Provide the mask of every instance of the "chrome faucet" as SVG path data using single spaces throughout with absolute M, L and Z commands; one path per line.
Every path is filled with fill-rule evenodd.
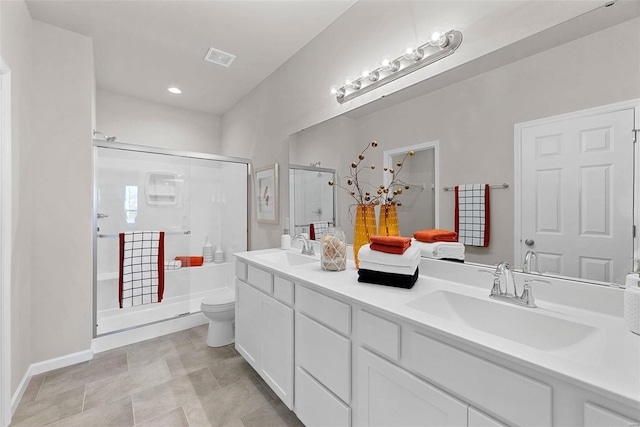
M 492 274 L 494 277 L 493 285 L 489 297 L 503 301 L 522 306 L 533 308 L 537 307 L 531 288 L 533 282 L 550 284 L 550 281 L 535 279 L 525 279 L 523 291 L 521 295 L 518 294 L 511 266 L 506 262 L 502 262 L 496 266 L 496 271 L 485 270 L 481 269 L 480 272 Z M 505 291 L 502 290 L 501 282 L 501 276 L 505 276 Z M 511 282 L 513 293 L 509 289 L 509 282 Z
M 315 242 L 309 239 L 304 235 L 302 234 L 298 234 L 294 236 L 293 241 L 298 240 L 302 241 L 303 245 L 302 246 L 302 254 L 306 255 L 315 256 L 315 254 L 313 244 Z
M 532 250 L 528 250 L 525 255 L 524 263 L 522 268 L 524 273 L 530 273 L 532 272 L 531 268 L 532 262 L 535 259 L 537 262 L 537 254 L 536 252 Z

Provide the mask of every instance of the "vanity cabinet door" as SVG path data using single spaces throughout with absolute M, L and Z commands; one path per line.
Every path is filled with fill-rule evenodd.
M 584 403 L 584 427 L 624 427 L 637 426 L 639 425 L 638 421 L 632 420 L 606 409 L 590 403 Z
M 294 320 L 293 309 L 283 304 L 271 297 L 241 281 L 236 281 L 236 349 L 261 376 L 289 409 L 293 409 L 293 325 Z
M 236 299 L 235 322 L 235 346 L 238 351 L 248 362 L 255 370 L 259 371 L 260 349 L 261 302 L 262 298 L 262 294 L 258 291 L 242 281 L 236 280 Z
M 506 427 L 505 425 L 498 421 L 475 409 L 476 408 L 469 407 L 468 422 L 468 427 Z
M 293 409 L 293 335 L 294 315 L 293 309 L 267 296 L 263 296 L 261 307 L 261 352 L 260 373 L 263 378 L 289 409 Z
M 438 389 L 396 366 L 362 348 L 358 348 L 357 361 L 357 392 L 356 425 L 367 426 L 453 426 L 458 427 L 467 425 L 467 405 L 461 402 Z

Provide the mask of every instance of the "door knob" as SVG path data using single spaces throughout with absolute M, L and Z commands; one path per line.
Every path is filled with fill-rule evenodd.
M 535 243 L 536 242 L 532 239 L 526 239 L 525 242 L 526 245 L 529 246 L 529 247 L 534 245 Z

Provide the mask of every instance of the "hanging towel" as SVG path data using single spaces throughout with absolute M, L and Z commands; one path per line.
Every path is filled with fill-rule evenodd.
M 466 245 L 485 247 L 489 247 L 490 224 L 489 184 L 469 184 L 455 187 L 455 229 L 458 234 L 458 241 Z
M 463 261 L 465 258 L 465 247 L 462 243 L 454 242 L 445 242 L 427 243 L 414 240 L 411 245 L 419 248 L 422 257 L 437 259 L 453 259 Z
M 329 226 L 329 222 L 315 222 L 310 224 L 309 231 L 311 241 L 312 240 L 320 240 L 323 234 Z
M 119 233 L 120 249 L 119 301 L 120 308 L 158 302 L 162 302 L 164 289 L 164 232 L 154 231 L 136 231 L 136 232 Z
M 413 236 L 417 240 L 423 242 L 429 243 L 440 242 L 458 242 L 458 234 L 453 231 L 437 229 L 429 229 L 425 230 L 416 231 Z

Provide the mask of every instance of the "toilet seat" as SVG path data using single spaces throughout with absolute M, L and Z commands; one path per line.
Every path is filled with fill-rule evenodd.
M 218 309 L 222 308 L 231 307 L 235 305 L 235 292 L 227 287 L 221 289 L 216 291 L 214 294 L 203 299 L 201 303 L 202 308 Z

